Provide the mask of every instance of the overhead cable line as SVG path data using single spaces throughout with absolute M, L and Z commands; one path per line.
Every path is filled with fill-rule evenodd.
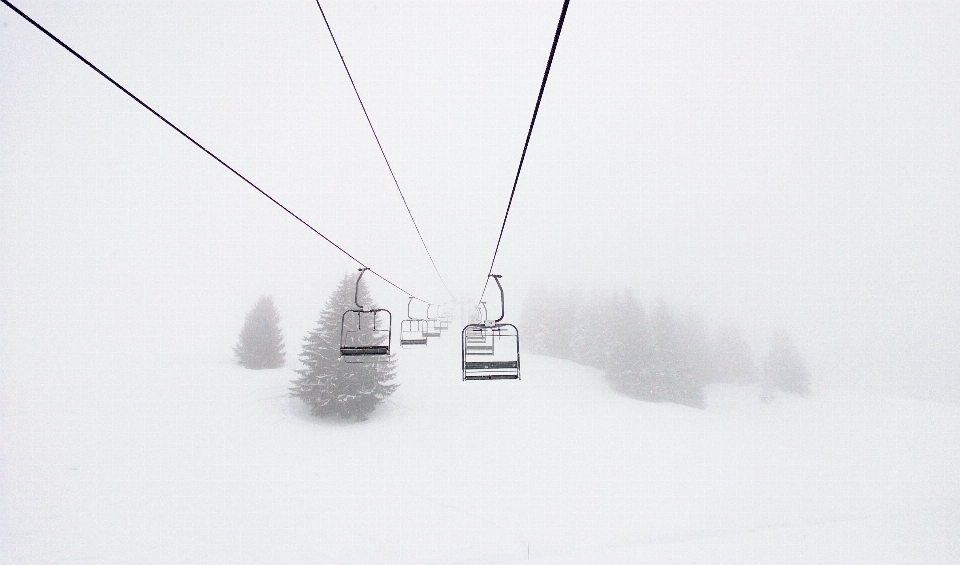
M 124 87 L 45 28 L 16 7 L 8 0 L 0 0 L 27 21 L 68 51 L 158 118 L 249 185 L 330 244 L 342 253 L 396 289 L 411 297 L 410 293 L 372 269 L 315 228 L 236 170 L 143 101 Z
M 370 128 L 372 132 L 392 178 L 397 188 L 405 207 L 431 263 L 440 280 L 444 287 L 453 299 L 457 299 L 450 290 L 439 271 L 421 233 L 410 208 L 404 196 L 377 134 L 350 72 L 343 55 L 335 38 L 328 20 L 320 4 L 319 0 L 315 0 L 320 11 L 329 33 L 343 65 Z
M 483 294 L 486 289 L 493 271 L 494 265 L 517 186 L 521 170 L 530 140 L 551 67 L 569 3 L 569 0 L 564 0 L 562 9 L 543 77 L 539 93 L 522 152 L 517 172 L 504 217 L 495 250 L 490 265 L 483 289 L 478 300 L 482 299 Z

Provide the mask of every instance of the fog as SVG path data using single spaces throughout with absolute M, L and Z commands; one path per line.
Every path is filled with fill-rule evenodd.
M 531 287 L 601 291 L 629 288 L 648 305 L 657 299 L 700 312 L 710 324 L 737 323 L 761 352 L 772 329 L 783 328 L 793 336 L 820 386 L 882 386 L 911 395 L 960 400 L 960 221 L 960 6 L 955 3 L 626 3 L 574 1 L 570 7 L 495 266 L 507 291 L 507 317 L 516 316 Z M 0 11 L 0 349 L 3 364 L 72 359 L 91 366 L 127 362 L 171 364 L 228 356 L 245 313 L 260 294 L 271 294 L 292 331 L 311 328 L 331 289 L 356 264 L 231 174 L 5 6 Z M 299 2 L 21 2 L 18 7 L 339 245 L 406 291 L 433 303 L 451 300 L 425 255 L 314 3 Z M 458 300 L 475 301 L 484 285 L 560 10 L 560 2 L 325 2 L 324 9 L 411 210 L 444 279 Z M 407 295 L 371 277 L 373 294 L 399 318 L 406 310 Z M 287 338 L 294 355 L 302 333 Z

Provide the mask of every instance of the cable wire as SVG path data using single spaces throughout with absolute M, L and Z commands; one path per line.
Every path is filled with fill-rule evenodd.
M 478 300 L 482 299 L 484 293 L 487 287 L 501 242 L 505 227 L 519 179 L 520 174 L 539 109 L 556 49 L 569 3 L 569 0 L 564 0 L 562 9 L 555 35 L 543 77 L 540 89 L 535 107 L 524 145 L 515 179 L 506 210 L 496 246 L 490 265 L 483 289 Z
M 45 28 L 16 7 L 8 0 L 0 0 L 15 12 L 88 66 L 158 118 L 249 185 L 330 244 L 342 253 L 388 284 L 409 296 L 413 295 L 375 271 L 326 236 L 229 165 L 131 92 L 124 87 Z
M 343 55 L 335 38 L 328 20 L 318 0 L 316 2 L 341 61 L 372 132 L 392 178 L 397 188 L 405 207 L 431 263 L 440 280 L 444 287 L 453 299 L 457 299 L 450 290 L 439 271 L 421 233 L 410 208 L 403 194 L 397 179 L 394 173 L 377 134 L 350 72 Z

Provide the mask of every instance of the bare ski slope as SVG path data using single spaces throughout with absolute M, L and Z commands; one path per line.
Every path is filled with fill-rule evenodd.
M 9 364 L 3 368 L 0 563 L 246 563 L 538 563 L 542 564 L 695 563 L 955 563 L 960 553 L 960 408 L 950 405 L 826 392 L 807 399 L 781 397 L 769 405 L 757 402 L 755 389 L 711 388 L 707 410 L 635 401 L 610 391 L 597 371 L 554 359 L 524 354 L 520 382 L 461 382 L 457 336 L 453 331 L 424 350 L 400 350 L 400 389 L 365 423 L 318 421 L 285 393 L 293 370 L 247 371 L 225 361 L 205 367 L 160 369 L 133 362 L 108 368 L 78 368 L 65 364 Z

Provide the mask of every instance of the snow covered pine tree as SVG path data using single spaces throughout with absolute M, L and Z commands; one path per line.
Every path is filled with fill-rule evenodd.
M 265 295 L 260 297 L 254 307 L 247 315 L 237 343 L 233 349 L 238 362 L 241 366 L 251 369 L 270 369 L 282 367 L 285 362 L 285 353 L 282 333 L 279 325 L 280 317 L 275 305 L 271 296 Z
M 787 392 L 803 395 L 809 394 L 811 376 L 798 351 L 785 332 L 776 332 L 772 337 L 769 352 L 763 361 L 763 400 L 771 400 L 774 388 Z
M 713 366 L 709 376 L 711 382 L 737 384 L 741 385 L 756 383 L 759 379 L 759 374 L 749 345 L 736 327 L 726 324 L 720 328 L 714 342 L 713 351 Z
M 396 362 L 393 354 L 383 361 L 371 363 L 348 363 L 341 359 L 339 353 L 342 314 L 347 310 L 356 308 L 355 297 L 356 275 L 348 273 L 331 296 L 320 316 L 317 327 L 304 338 L 303 350 L 299 356 L 304 368 L 296 371 L 301 376 L 294 380 L 289 395 L 302 399 L 310 408 L 313 415 L 320 417 L 336 415 L 344 419 L 353 418 L 361 422 L 388 396 L 393 393 L 398 385 L 390 383 L 396 372 Z M 365 284 L 361 279 L 359 286 L 359 303 L 369 308 L 376 308 Z

